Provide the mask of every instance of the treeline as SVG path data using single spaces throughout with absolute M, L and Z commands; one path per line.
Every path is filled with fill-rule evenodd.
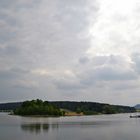
M 123 106 L 113 105 L 98 103 L 90 102 L 79 102 L 63 101 L 59 101 L 55 102 L 52 102 L 50 103 L 60 108 L 66 109 L 74 112 L 81 113 L 81 112 L 86 115 L 101 114 L 108 114 L 123 113 L 128 113 L 137 111 L 135 109 L 135 108 L 127 106 Z
M 102 114 L 108 114 L 121 113 L 125 113 L 136 112 L 135 108 L 134 107 L 124 106 L 112 105 L 100 103 L 92 102 L 81 102 L 63 101 L 56 101 L 54 102 L 42 101 L 38 99 L 37 100 L 27 101 L 20 103 L 12 103 L 0 104 L 0 110 L 14 110 L 15 115 L 16 114 L 23 115 L 60 115 L 64 115 L 64 111 L 59 110 L 61 109 L 67 111 L 77 112 L 78 113 L 82 113 L 85 115 Z
M 14 102 L 12 103 L 1 103 L 0 106 L 0 110 L 3 111 L 13 110 L 21 106 L 22 104 L 22 102 Z
M 59 109 L 59 108 L 52 104 L 47 101 L 43 101 L 38 99 L 37 100 L 27 101 L 23 102 L 21 106 L 13 111 L 15 115 L 25 115 L 23 116 L 28 115 L 40 115 L 55 116 L 60 116 L 64 115 L 64 112 Z

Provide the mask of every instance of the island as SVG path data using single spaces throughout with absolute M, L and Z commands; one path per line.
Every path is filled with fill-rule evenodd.
M 36 100 L 26 101 L 22 103 L 22 105 L 18 108 L 13 111 L 13 112 L 15 115 L 30 116 L 36 116 L 40 115 L 41 116 L 63 116 L 65 114 L 64 111 L 60 110 L 59 108 L 54 105 L 53 105 L 47 101 L 43 101 L 38 99 Z

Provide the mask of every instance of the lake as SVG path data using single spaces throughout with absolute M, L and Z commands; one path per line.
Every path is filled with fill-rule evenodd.
M 49 118 L 37 117 L 24 117 L 9 115 L 6 113 L 0 113 L 0 140 L 140 140 L 140 119 L 138 118 L 129 118 L 130 114 L 126 114 L 104 115 L 84 116 L 76 117 L 78 116 L 68 117 Z

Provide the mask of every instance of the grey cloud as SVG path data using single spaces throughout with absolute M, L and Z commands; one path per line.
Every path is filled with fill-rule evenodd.
M 16 86 L 15 84 L 15 86 L 8 82 L 4 83 L 6 82 L 0 80 L 0 102 L 4 102 L 15 101 L 22 101 L 30 99 L 35 99 L 33 98 L 39 97 L 37 88 L 31 88 L 23 87 L 23 85 Z M 31 93 L 32 91 L 32 95 Z
M 2 8 L 6 8 L 13 7 L 15 4 L 16 2 L 17 4 L 18 0 L 12 0 L 14 1 L 6 0 L 1 0 L 0 3 L 0 7 Z
M 111 55 L 109 56 L 100 56 L 94 57 L 87 62 L 89 63 L 80 63 L 80 73 L 77 72 L 77 76 L 81 79 L 82 84 L 92 85 L 90 84 L 95 85 L 96 82 L 101 81 L 117 81 L 121 80 L 125 81 L 134 80 L 138 79 L 138 76 L 134 69 L 132 69 L 132 64 L 129 62 L 128 62 L 122 57 L 118 55 Z
M 60 89 L 61 90 L 65 90 L 69 91 L 80 90 L 84 88 L 85 88 L 85 86 L 81 84 L 78 78 L 79 77 L 67 77 L 67 76 L 63 78 L 59 77 L 55 80 L 53 81 L 56 86 L 56 88 Z
M 83 57 L 79 59 L 79 62 L 85 64 L 85 62 L 91 65 L 96 66 L 107 65 L 105 64 L 112 65 L 123 65 L 124 63 L 128 63 L 124 61 L 126 61 L 124 57 L 120 55 L 116 55 L 110 54 L 112 55 L 103 55 L 99 56 L 101 55 L 97 56 L 99 55 L 93 57 L 89 59 L 88 57 Z
M 74 90 L 79 90 L 84 85 L 80 85 L 78 79 L 69 79 L 61 80 L 60 75 L 56 80 L 57 74 L 56 76 L 55 72 L 53 76 L 41 76 L 31 73 L 32 70 L 37 69 L 45 68 L 49 69 L 53 71 L 59 71 L 67 69 L 73 69 L 75 64 L 78 60 L 85 52 L 90 45 L 90 37 L 88 33 L 90 22 L 89 17 L 89 13 L 92 14 L 93 18 L 96 19 L 96 15 L 98 11 L 98 4 L 91 1 L 65 1 L 33 0 L 29 1 L 25 0 L 15 0 L 11 2 L 10 0 L 1 0 L 0 19 L 0 26 L 1 30 L 0 35 L 0 82 L 3 82 L 1 89 L 1 94 L 5 94 L 4 98 L 9 95 L 9 98 L 14 99 L 21 98 L 26 99 L 24 98 L 28 96 L 33 97 L 32 92 L 34 92 L 36 96 L 40 96 L 41 97 L 47 94 L 51 99 L 58 96 L 54 94 L 58 94 L 64 90 L 68 92 L 70 88 Z M 37 93 L 38 89 L 41 92 Z M 14 97 L 19 96 L 16 98 Z
M 96 69 L 95 71 L 95 75 L 94 77 L 98 79 L 105 80 L 130 80 L 135 79 L 137 78 L 137 74 L 136 76 L 135 72 L 131 71 L 127 70 L 129 71 L 124 71 L 123 73 L 122 69 L 120 69 L 109 67 L 104 67 L 102 68 Z
M 108 101 L 109 99 L 108 94 L 113 100 L 114 93 L 118 92 L 118 97 L 128 86 L 133 88 L 134 92 L 137 87 L 132 86 L 136 84 L 129 82 L 134 81 L 138 82 L 140 69 L 139 64 L 140 60 L 139 54 L 135 54 L 131 57 L 126 54 L 115 55 L 115 51 L 118 47 L 120 51 L 123 46 L 127 46 L 129 44 L 124 35 L 120 35 L 117 31 L 111 32 L 107 38 L 107 44 L 99 46 L 98 49 L 98 40 L 96 40 L 96 33 L 98 34 L 98 28 L 96 32 L 96 25 L 94 35 L 91 35 L 91 32 L 94 32 L 94 25 L 102 20 L 99 16 L 100 12 L 100 5 L 98 4 L 98 0 L 75 0 L 77 1 L 71 0 L 27 0 L 1 0 L 0 3 L 0 90 L 1 88 L 0 97 L 0 101 L 5 100 L 15 100 L 33 98 L 45 98 L 53 100 L 62 99 L 62 100 L 69 99 L 73 99 L 72 95 L 77 98 L 74 99 L 83 100 L 85 99 L 90 100 L 95 99 L 99 100 L 101 96 L 102 101 Z M 91 46 L 97 48 L 94 55 L 90 56 L 87 52 Z M 106 52 L 106 48 L 113 48 L 108 54 L 100 54 L 100 49 Z M 119 84 L 125 83 L 124 88 Z M 104 35 L 104 30 L 102 35 L 101 39 Z M 115 21 L 118 22 L 119 18 Z M 108 46 L 105 45 L 112 45 Z
M 79 61 L 81 64 L 85 64 L 89 62 L 89 58 L 87 57 L 83 57 L 79 59 Z
M 9 69 L 1 69 L 0 72 L 0 81 L 7 82 L 7 83 L 11 82 L 11 85 L 13 80 L 13 82 L 17 79 L 22 79 L 25 75 L 29 75 L 30 73 L 30 71 L 22 68 L 13 68 Z
M 131 57 L 132 57 L 132 62 L 133 60 L 134 64 L 133 66 L 138 73 L 140 73 L 140 53 L 133 53 Z
M 0 44 L 2 44 L 7 43 L 5 44 L 9 43 L 13 38 L 14 40 L 17 34 L 16 33 L 16 28 L 15 30 L 12 24 L 14 24 L 10 22 L 12 21 L 5 21 L 5 19 L 1 19 L 0 22 L 0 30 L 1 28 L 0 35 Z
M 6 57 L 9 56 L 7 57 L 14 55 L 21 53 L 20 52 L 19 48 L 18 48 L 14 46 L 5 46 L 7 47 L 2 47 L 0 48 L 0 52 L 1 56 L 5 57 L 6 55 Z
M 23 89 L 28 91 L 29 90 L 34 90 L 38 89 L 38 82 L 34 81 L 26 80 L 17 80 L 17 82 L 16 80 L 14 84 L 12 84 L 13 89 L 14 88 L 17 88 L 22 90 Z
M 116 90 L 122 91 L 127 90 L 125 91 L 130 90 L 128 91 L 132 90 L 130 91 L 134 90 L 139 89 L 139 86 L 138 81 L 132 82 L 127 82 L 129 81 L 125 82 L 121 82 L 118 84 L 114 85 L 114 87 L 111 87 Z
M 110 67 L 101 67 L 103 68 L 92 69 L 89 71 L 85 71 L 79 75 L 82 83 L 89 85 L 93 85 L 98 81 L 110 81 L 125 80 L 132 80 L 137 79 L 137 74 L 136 76 L 135 72 L 131 71 L 127 71 L 123 72 L 119 69 L 114 68 Z
M 63 27 L 66 28 L 71 29 L 71 32 L 75 33 L 76 32 L 80 32 L 84 28 L 88 27 L 89 24 L 88 17 L 89 19 L 88 15 L 87 15 L 90 9 L 91 8 L 95 9 L 95 11 L 99 9 L 98 8 L 96 4 L 95 3 L 93 7 L 91 7 L 88 5 L 88 7 L 86 7 L 87 3 L 87 1 L 82 0 L 78 1 L 74 1 L 76 2 L 70 1 L 63 1 L 58 3 L 59 7 L 59 11 L 57 15 L 57 18 L 62 21 Z M 63 14 L 64 12 L 65 14 L 65 15 Z
M 55 83 L 57 87 L 58 88 L 62 90 L 69 89 L 67 90 L 80 89 L 86 89 L 92 87 L 96 88 L 99 86 L 104 86 L 99 84 L 99 83 L 116 82 L 122 81 L 127 83 L 128 82 L 136 80 L 138 80 L 138 76 L 134 69 L 132 69 L 131 63 L 126 61 L 127 60 L 121 60 L 124 58 L 118 55 L 111 55 L 109 56 L 99 56 L 92 58 L 83 57 L 79 59 L 79 66 L 78 68 L 73 70 L 74 77 L 65 77 L 65 75 L 63 80 L 60 75 L 60 78 L 59 76 L 57 82 L 55 82 Z
M 82 84 L 78 83 L 76 83 L 73 81 L 65 80 L 67 81 L 59 81 L 55 82 L 55 86 L 56 85 L 58 89 L 62 90 L 66 90 L 69 91 L 67 90 L 71 91 L 75 91 L 81 89 L 85 88 L 84 87 Z
M 58 68 L 61 65 L 68 67 L 68 65 L 71 65 L 77 58 L 77 56 L 82 55 L 84 52 L 89 46 L 89 38 L 86 38 L 80 37 L 82 32 L 88 33 L 88 26 L 89 21 L 87 17 L 88 15 L 88 11 L 83 9 L 90 6 L 89 5 L 86 1 L 80 2 L 76 5 L 74 1 L 70 2 L 72 4 L 68 4 L 67 2 L 50 1 L 46 1 L 42 0 L 43 4 L 36 9 L 32 8 L 22 12 L 22 17 L 20 18 L 23 25 L 23 28 L 19 31 L 21 37 L 19 39 L 19 43 L 22 42 L 22 47 L 24 55 L 24 57 L 28 57 L 28 61 L 29 59 L 34 65 L 38 64 L 39 65 L 48 65 L 54 67 L 56 64 Z M 96 7 L 95 9 L 91 9 L 96 12 L 94 12 L 93 17 L 96 15 L 97 11 Z M 34 62 L 35 58 L 36 59 L 35 64 Z M 82 24 L 81 26 L 79 25 Z

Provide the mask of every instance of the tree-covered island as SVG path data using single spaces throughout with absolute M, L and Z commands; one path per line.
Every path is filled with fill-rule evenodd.
M 125 106 L 113 105 L 100 103 L 90 102 L 79 102 L 65 101 L 61 101 L 53 102 L 43 101 L 38 99 L 36 100 L 26 101 L 21 103 L 21 105 L 19 104 L 16 105 L 20 106 L 13 110 L 13 113 L 16 115 L 28 116 L 32 115 L 37 116 L 72 116 L 79 115 L 77 116 L 86 115 L 103 114 L 108 114 L 125 113 L 129 113 L 134 112 L 136 111 L 134 107 Z
M 52 116 L 60 116 L 64 115 L 64 111 L 62 111 L 57 107 L 54 105 L 53 105 L 47 101 L 43 101 L 38 99 L 37 100 L 27 101 L 23 102 L 21 106 L 13 111 L 14 114 L 17 115 L 27 116 L 30 115 L 37 115 Z

